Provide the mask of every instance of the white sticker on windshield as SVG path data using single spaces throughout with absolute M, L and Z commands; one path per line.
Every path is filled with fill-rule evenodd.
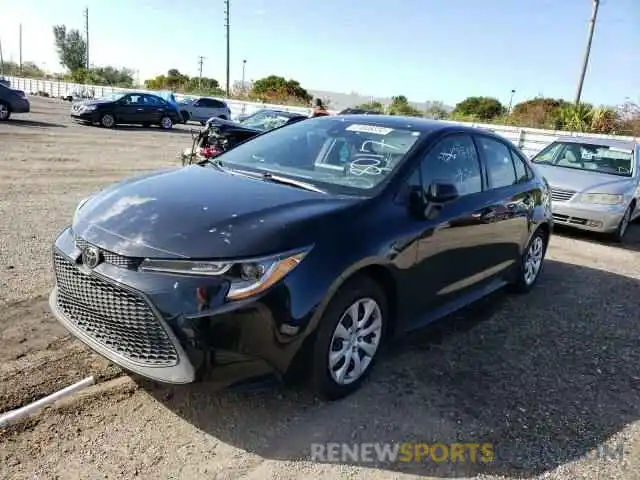
M 594 153 L 586 151 L 583 151 L 581 155 L 582 159 L 593 159 L 594 155 Z
M 344 130 L 365 133 L 371 133 L 381 135 L 387 135 L 394 130 L 391 128 L 377 126 L 361 124 L 353 124 L 348 127 Z

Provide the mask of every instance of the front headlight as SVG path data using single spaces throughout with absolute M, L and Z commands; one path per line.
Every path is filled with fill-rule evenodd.
M 624 200 L 624 196 L 619 194 L 595 193 L 590 193 L 588 194 L 584 194 L 581 196 L 581 200 L 586 203 L 602 204 L 607 205 L 614 205 L 622 203 Z
M 302 261 L 309 250 L 290 255 L 278 256 L 262 259 L 228 262 L 177 260 L 145 259 L 140 266 L 140 271 L 147 271 L 198 276 L 221 276 L 232 282 L 226 297 L 231 300 L 240 300 L 263 292 L 282 279 Z
M 94 105 L 85 105 L 81 107 L 82 110 L 87 112 L 96 110 L 97 107 Z

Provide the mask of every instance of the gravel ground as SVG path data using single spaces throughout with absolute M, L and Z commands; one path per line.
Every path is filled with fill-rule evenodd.
M 321 403 L 302 390 L 264 384 L 253 389 L 223 389 L 222 383 L 172 387 L 155 385 L 126 375 L 71 338 L 47 311 L 46 296 L 51 287 L 50 246 L 56 234 L 69 223 L 75 203 L 91 192 L 125 176 L 176 164 L 176 154 L 191 141 L 183 127 L 168 133 L 157 129 L 123 128 L 113 131 L 71 124 L 67 116 L 68 104 L 33 98 L 33 112 L 0 126 L 0 399 L 0 412 L 16 408 L 92 374 L 101 382 L 0 433 L 0 478 L 256 478 L 376 479 L 472 476 L 485 478 L 640 479 L 640 371 L 638 299 L 640 295 L 640 225 L 634 225 L 624 246 L 609 245 L 592 236 L 563 232 L 553 237 L 545 269 L 536 290 L 521 298 L 499 293 L 390 348 L 369 381 L 357 394 L 336 403 Z M 371 464 L 310 462 L 311 442 L 410 442 L 490 442 L 495 446 L 495 460 L 489 464 L 473 463 Z M 593 453 L 602 445 L 625 448 L 622 458 L 603 458 Z

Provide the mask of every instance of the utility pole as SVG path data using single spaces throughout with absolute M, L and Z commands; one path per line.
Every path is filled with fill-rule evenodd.
M 89 52 L 89 16 L 88 7 L 85 7 L 84 11 L 85 23 L 85 30 L 86 52 L 86 68 L 88 71 L 90 67 Z
M 203 62 L 205 58 L 204 56 L 200 56 L 198 57 L 199 59 L 199 85 L 198 83 L 199 88 L 201 88 L 201 84 L 203 67 Z
M 229 10 L 229 4 L 230 0 L 224 0 L 225 8 L 225 17 L 226 39 L 226 94 L 228 98 L 230 95 L 230 33 Z
M 588 38 L 583 61 L 582 69 L 576 93 L 575 101 L 576 105 L 580 103 L 582 91 L 588 65 L 589 60 L 592 41 L 599 5 L 599 0 L 593 0 L 592 14 L 589 23 L 588 34 Z
M 22 73 L 22 25 L 20 22 L 19 27 L 19 69 L 21 75 Z

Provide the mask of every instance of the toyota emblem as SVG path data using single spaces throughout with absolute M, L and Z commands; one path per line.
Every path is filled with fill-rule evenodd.
M 101 257 L 100 250 L 93 246 L 89 246 L 83 250 L 82 255 L 82 263 L 89 268 L 94 268 L 100 263 Z

